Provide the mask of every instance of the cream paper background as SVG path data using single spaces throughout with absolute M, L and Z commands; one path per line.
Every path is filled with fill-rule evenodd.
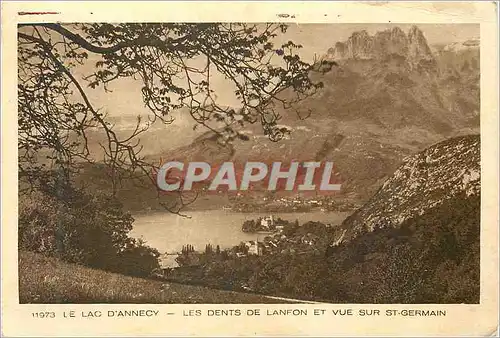
M 336 2 L 97 2 L 54 2 L 2 2 L 2 153 L 2 335 L 13 336 L 196 336 L 277 336 L 388 335 L 493 335 L 498 325 L 498 132 L 498 40 L 497 5 L 492 2 Z M 238 21 L 257 22 L 281 21 L 295 23 L 473 23 L 480 23 L 481 108 L 482 209 L 481 214 L 481 299 L 479 305 L 336 305 L 332 304 L 258 305 L 131 305 L 124 304 L 54 305 L 18 304 L 17 239 L 17 143 L 16 88 L 17 74 L 16 25 L 20 22 L 44 22 L 159 22 L 163 21 L 194 22 Z M 446 317 L 384 317 L 334 316 L 330 315 L 299 317 L 290 316 L 228 317 L 184 317 L 181 310 L 196 309 L 259 309 L 264 313 L 266 308 L 307 308 L 311 313 L 314 307 L 329 310 L 351 308 L 355 313 L 359 309 L 400 309 L 447 310 Z M 64 319 L 61 315 L 62 311 L 109 310 L 160 309 L 159 317 L 99 318 L 84 318 Z M 54 319 L 38 319 L 31 317 L 33 311 L 56 311 L 60 317 Z M 56 11 L 57 15 L 18 15 L 19 11 L 31 12 Z M 175 316 L 167 316 L 166 312 L 176 312 Z M 287 19 L 278 14 L 290 14 Z

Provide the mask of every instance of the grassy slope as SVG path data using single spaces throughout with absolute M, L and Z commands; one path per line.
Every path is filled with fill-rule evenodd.
M 270 299 L 263 296 L 211 289 L 203 287 L 177 284 L 126 276 L 66 263 L 59 260 L 28 252 L 19 252 L 19 289 L 20 303 L 158 303 L 271 303 L 284 303 L 284 301 Z

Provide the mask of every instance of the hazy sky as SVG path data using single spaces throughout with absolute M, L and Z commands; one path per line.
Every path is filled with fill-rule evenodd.
M 356 31 L 365 30 L 371 35 L 383 30 L 392 28 L 397 26 L 407 33 L 413 24 L 304 24 L 300 25 L 291 25 L 286 35 L 289 36 L 304 46 L 304 53 L 303 57 L 312 58 L 314 53 L 323 54 L 338 41 L 344 41 L 348 39 L 352 33 Z M 479 39 L 479 25 L 475 24 L 420 24 L 417 26 L 421 29 L 429 44 L 451 43 L 452 42 L 463 41 L 474 38 Z
M 407 33 L 413 24 L 292 24 L 285 35 L 278 38 L 282 41 L 292 40 L 296 43 L 302 44 L 301 57 L 307 61 L 311 61 L 315 54 L 321 56 L 338 41 L 345 41 L 354 31 L 367 30 L 371 35 L 379 31 L 398 26 Z M 105 93 L 101 90 L 97 91 L 91 90 L 91 96 L 95 105 L 104 109 L 112 116 L 135 116 L 149 113 L 143 105 L 139 82 L 129 79 L 122 79 L 110 88 L 114 89 L 113 93 Z M 423 32 L 429 44 L 448 43 L 462 41 L 479 38 L 479 25 L 475 24 L 422 24 L 418 26 Z M 220 103 L 226 105 L 235 105 L 232 89 L 223 77 L 214 75 L 212 79 L 212 88 L 216 89 Z M 191 123 L 180 118 L 179 123 Z

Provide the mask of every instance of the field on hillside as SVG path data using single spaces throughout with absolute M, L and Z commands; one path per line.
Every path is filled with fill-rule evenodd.
M 20 303 L 110 303 L 139 303 L 160 304 L 167 303 L 171 304 L 200 303 L 239 303 L 243 304 L 260 303 L 286 303 L 282 300 L 276 300 L 263 296 L 227 291 L 209 289 L 204 287 L 184 285 L 153 280 L 131 277 L 66 263 L 59 260 L 28 252 L 19 252 L 19 293 Z

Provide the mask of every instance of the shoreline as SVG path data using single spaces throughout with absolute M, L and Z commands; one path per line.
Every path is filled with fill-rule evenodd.
M 325 214 L 344 213 L 352 214 L 356 209 L 350 210 L 341 211 L 337 210 L 333 210 L 323 211 L 318 209 L 314 209 L 298 211 L 260 211 L 262 210 L 242 211 L 229 209 L 217 208 L 208 208 L 206 209 L 193 209 L 181 211 L 179 216 L 186 215 L 189 219 L 189 213 L 196 212 L 194 213 L 204 212 L 208 212 L 219 211 L 236 214 L 301 214 L 316 213 L 320 212 Z M 128 211 L 133 217 L 138 216 L 138 217 L 159 215 L 163 214 L 170 215 L 176 215 L 168 210 L 152 210 L 150 211 Z

